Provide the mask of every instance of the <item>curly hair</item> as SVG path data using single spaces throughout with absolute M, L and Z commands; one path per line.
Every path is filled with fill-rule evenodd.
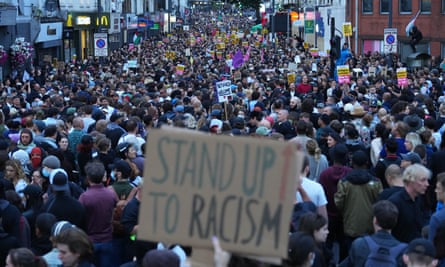
M 5 165 L 5 169 L 8 166 L 12 167 L 16 173 L 17 175 L 12 181 L 14 185 L 16 184 L 18 180 L 22 178 L 25 179 L 26 177 L 26 175 L 24 171 L 20 162 L 20 161 L 13 159 L 6 161 Z

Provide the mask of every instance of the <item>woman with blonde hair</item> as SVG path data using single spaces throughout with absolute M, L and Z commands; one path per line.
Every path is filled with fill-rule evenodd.
M 405 137 L 405 141 L 404 143 L 405 147 L 408 152 L 412 152 L 417 145 L 421 145 L 422 143 L 422 141 L 419 135 L 420 134 L 418 134 L 414 132 L 409 132 Z
M 312 180 L 314 180 L 318 182 L 321 171 L 322 173 L 326 168 L 330 167 L 327 159 L 325 155 L 321 153 L 321 150 L 318 145 L 317 141 L 313 140 L 314 139 L 309 139 L 306 143 L 306 148 L 309 160 L 309 173 L 308 178 Z
M 21 165 L 20 161 L 16 160 L 7 160 L 5 164 L 5 175 L 4 175 L 6 179 L 13 183 L 16 192 L 21 194 L 22 197 L 24 193 L 21 193 L 27 185 L 28 184 L 26 175 Z

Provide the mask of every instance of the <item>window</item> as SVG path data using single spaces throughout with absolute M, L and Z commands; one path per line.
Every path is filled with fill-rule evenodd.
M 389 8 L 390 0 L 380 0 L 380 13 L 389 13 Z
M 412 13 L 412 0 L 399 0 L 399 7 L 400 13 Z
M 441 0 L 441 13 L 445 13 L 445 0 Z
M 421 12 L 424 13 L 431 13 L 431 0 L 420 0 L 420 4 Z
M 373 11 L 373 0 L 363 0 L 362 4 L 363 4 L 362 8 L 362 12 L 365 13 L 372 13 Z

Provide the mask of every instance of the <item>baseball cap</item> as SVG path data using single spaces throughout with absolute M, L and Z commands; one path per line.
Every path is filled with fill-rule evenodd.
M 53 191 L 65 191 L 69 190 L 68 179 L 67 174 L 61 171 L 57 171 L 53 177 L 52 186 Z
M 417 163 L 421 163 L 421 159 L 418 153 L 414 152 L 408 152 L 410 153 L 402 154 L 401 153 L 402 160 L 409 161 L 413 164 Z
M 405 254 L 412 254 L 412 253 L 430 257 L 435 258 L 436 254 L 436 250 L 432 242 L 426 239 L 422 238 L 419 238 L 412 240 L 408 245 L 404 253 Z

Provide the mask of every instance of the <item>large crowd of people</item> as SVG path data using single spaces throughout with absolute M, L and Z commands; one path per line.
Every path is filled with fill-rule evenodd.
M 21 72 L 5 78 L 0 85 L 1 96 L 0 129 L 0 262 L 8 266 L 146 266 L 185 266 L 184 257 L 193 253 L 193 248 L 186 247 L 170 250 L 157 250 L 158 244 L 137 239 L 138 219 L 145 160 L 145 144 L 150 141 L 150 130 L 166 125 L 218 135 L 242 136 L 295 143 L 305 154 L 301 177 L 297 180 L 295 205 L 290 224 L 289 255 L 282 266 L 445 266 L 445 192 L 445 165 L 440 163 L 445 157 L 445 99 L 443 95 L 445 63 L 433 62 L 427 67 L 408 70 L 407 85 L 398 86 L 396 69 L 405 65 L 395 56 L 387 56 L 377 53 L 353 54 L 345 44 L 340 61 L 351 69 L 350 82 L 340 84 L 332 74 L 332 58 L 309 53 L 303 46 L 300 39 L 279 35 L 273 40 L 261 30 L 251 32 L 252 21 L 241 16 L 218 15 L 201 12 L 188 30 L 176 29 L 171 33 L 148 38 L 138 45 L 126 45 L 102 59 L 90 57 L 56 66 L 44 63 L 27 70 L 26 80 Z M 265 266 L 258 262 L 224 252 L 215 240 L 215 266 Z M 223 102 L 218 101 L 217 81 L 231 81 L 230 91 Z M 386 259 L 381 257 L 381 249 L 386 250 Z

